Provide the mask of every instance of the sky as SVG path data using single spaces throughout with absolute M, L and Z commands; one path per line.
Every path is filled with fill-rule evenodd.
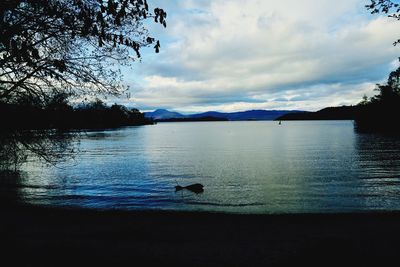
M 376 14 L 372 15 L 365 7 L 369 0 L 245 0 L 148 0 L 150 8 L 161 7 L 167 12 L 167 28 L 151 23 L 148 27 L 153 36 L 161 41 L 161 52 L 155 55 L 154 49 L 143 49 L 141 62 L 135 62 L 130 69 L 124 69 L 124 83 L 130 86 L 131 97 L 127 99 L 118 99 L 119 103 L 136 107 L 143 111 L 149 111 L 159 108 L 164 108 L 185 113 L 201 112 L 210 110 L 228 112 L 256 109 L 299 110 L 315 111 L 328 106 L 351 105 L 359 103 L 364 95 L 371 96 L 375 94 L 374 90 L 376 83 L 384 83 L 390 71 L 398 66 L 399 47 L 391 44 L 400 37 L 395 34 L 400 32 L 400 22 Z

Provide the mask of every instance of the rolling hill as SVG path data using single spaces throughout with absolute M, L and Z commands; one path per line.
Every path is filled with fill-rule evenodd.
M 185 119 L 189 119 L 210 118 L 218 118 L 233 121 L 256 120 L 274 120 L 284 115 L 288 114 L 301 112 L 302 111 L 284 110 L 252 110 L 239 112 L 225 113 L 213 111 L 210 111 L 202 113 L 185 115 L 180 113 L 176 112 L 169 111 L 165 109 L 158 109 L 152 112 L 146 112 L 145 115 L 146 118 L 152 118 L 155 120 Z

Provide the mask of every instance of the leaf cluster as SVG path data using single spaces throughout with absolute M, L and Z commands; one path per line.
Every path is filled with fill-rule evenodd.
M 378 91 L 378 94 L 374 96 L 369 99 L 365 96 L 364 96 L 362 101 L 358 104 L 363 105 L 371 105 L 369 104 L 377 105 L 392 106 L 396 105 L 396 106 L 400 105 L 400 67 L 395 70 L 391 72 L 386 83 L 384 84 L 377 84 L 376 91 Z
M 366 7 L 371 13 L 372 14 L 377 14 L 381 13 L 385 14 L 389 17 L 393 18 L 397 20 L 400 20 L 400 4 L 394 1 L 390 0 L 371 0 L 370 4 L 366 5 Z M 396 45 L 400 43 L 400 39 L 399 39 L 392 44 Z
M 141 57 L 140 51 L 142 47 L 154 46 L 155 52 L 159 52 L 160 42 L 151 36 L 144 25 L 144 21 L 149 18 L 153 18 L 156 23 L 166 26 L 166 12 L 158 7 L 151 14 L 147 0 L 3 0 L 0 5 L 0 101 L 12 103 L 26 97 L 44 102 L 48 95 L 55 92 L 64 92 L 80 96 L 87 94 L 108 94 L 117 95 L 127 89 L 121 83 L 121 75 L 119 67 Z

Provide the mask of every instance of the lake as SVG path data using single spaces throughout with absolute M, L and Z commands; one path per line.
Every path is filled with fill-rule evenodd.
M 103 209 L 156 210 L 174 210 L 249 213 L 321 213 L 377 211 L 400 211 L 400 142 L 398 137 L 373 134 L 357 134 L 351 121 L 304 121 L 279 123 L 270 121 L 248 121 L 243 122 L 208 122 L 162 123 L 155 125 L 122 128 L 116 130 L 94 131 L 88 132 L 75 141 L 79 151 L 74 158 L 54 166 L 43 165 L 32 159 L 22 167 L 15 194 L 19 201 L 32 204 Z M 205 191 L 198 195 L 186 190 L 175 192 L 176 183 L 183 185 L 202 182 Z

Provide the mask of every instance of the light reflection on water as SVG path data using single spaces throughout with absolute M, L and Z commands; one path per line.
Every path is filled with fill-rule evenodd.
M 285 122 L 280 126 L 275 122 L 208 122 L 186 123 L 160 123 L 154 126 L 130 127 L 112 131 L 89 132 L 80 139 L 80 152 L 75 159 L 56 167 L 45 167 L 34 162 L 25 165 L 18 183 L 18 199 L 35 204 L 87 207 L 106 209 L 148 209 L 197 210 L 254 213 L 340 212 L 374 210 L 400 210 L 400 145 L 398 137 L 354 133 L 352 121 Z M 205 185 L 204 193 L 197 195 L 187 191 L 174 192 L 176 182 L 182 185 L 199 182 Z

